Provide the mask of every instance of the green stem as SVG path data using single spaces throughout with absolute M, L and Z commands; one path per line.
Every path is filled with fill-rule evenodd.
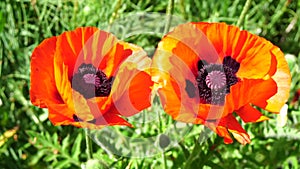
M 84 129 L 85 133 L 86 147 L 87 158 L 88 160 L 92 159 L 92 150 L 91 141 L 89 137 L 89 130 L 88 129 Z
M 168 5 L 166 12 L 166 21 L 164 29 L 164 34 L 168 33 L 169 31 L 172 19 L 172 15 L 174 6 L 174 0 L 169 0 Z
M 163 149 L 162 155 L 163 165 L 164 169 L 167 169 L 167 164 L 165 152 Z
M 251 5 L 251 0 L 247 0 L 240 16 L 239 17 L 238 21 L 236 25 L 239 27 L 243 24 L 246 14 L 248 11 Z

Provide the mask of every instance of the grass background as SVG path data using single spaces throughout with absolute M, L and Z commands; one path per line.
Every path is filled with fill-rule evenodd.
M 175 0 L 172 8 L 167 9 L 171 1 L 161 0 L 119 0 L 115 1 L 105 0 L 71 0 L 1 0 L 0 5 L 0 127 L 0 168 L 88 168 L 92 166 L 100 168 L 159 168 L 163 167 L 174 168 L 299 168 L 300 155 L 300 119 L 299 100 L 292 105 L 291 99 L 299 88 L 300 40 L 300 0 L 251 0 L 249 10 L 245 13 L 244 22 L 237 23 L 247 0 L 203 0 L 199 1 L 187 0 Z M 29 100 L 29 93 L 30 57 L 33 50 L 43 39 L 60 34 L 64 31 L 74 29 L 80 26 L 96 26 L 102 29 L 104 25 L 113 24 L 118 18 L 130 15 L 134 15 L 138 12 L 150 12 L 165 13 L 170 12 L 186 21 L 199 21 L 222 22 L 237 25 L 241 28 L 264 37 L 281 48 L 287 57 L 292 74 L 291 96 L 288 103 L 287 125 L 283 128 L 276 125 L 278 121 L 276 115 L 266 114 L 271 120 L 255 124 L 245 124 L 244 126 L 252 138 L 251 144 L 243 146 L 236 142 L 230 145 L 223 144 L 221 139 L 212 134 L 210 138 L 202 143 L 198 141 L 200 133 L 204 134 L 202 126 L 191 126 L 191 132 L 184 137 L 177 146 L 166 148 L 164 153 L 150 158 L 130 158 L 111 154 L 103 148 L 92 142 L 92 159 L 88 160 L 83 129 L 74 128 L 70 126 L 60 127 L 54 127 L 47 118 L 47 111 L 32 106 Z M 141 35 L 125 39 L 146 48 L 154 48 L 161 36 Z M 164 123 L 146 124 L 142 127 L 143 133 L 148 136 L 154 135 L 161 130 L 165 130 L 166 126 L 172 122 L 166 115 L 162 115 Z M 110 139 L 101 141 L 118 149 Z M 162 112 L 161 107 L 157 106 L 149 111 Z M 121 127 L 113 129 L 126 133 Z M 133 135 L 138 136 L 134 131 Z

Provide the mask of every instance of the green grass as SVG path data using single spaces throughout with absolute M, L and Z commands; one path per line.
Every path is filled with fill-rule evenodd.
M 238 22 L 246 0 L 207 0 L 203 1 L 185 0 L 179 0 L 175 1 L 173 10 L 167 10 L 169 1 L 165 0 L 119 0 L 115 1 L 105 0 L 91 0 L 87 1 L 79 0 L 37 0 L 2 0 L 0 4 L 0 118 L 0 144 L 0 168 L 79 168 L 83 165 L 89 165 L 96 164 L 101 168 L 160 168 L 165 165 L 170 168 L 183 168 L 189 160 L 188 165 L 195 167 L 219 168 L 299 168 L 299 161 L 300 145 L 299 141 L 300 117 L 299 102 L 294 105 L 290 104 L 295 91 L 300 88 L 299 82 L 300 64 L 300 0 L 252 0 L 242 22 Z M 108 139 L 110 135 L 99 141 L 104 145 L 110 145 L 108 150 L 106 146 L 101 147 L 92 141 L 92 155 L 94 160 L 88 160 L 84 134 L 84 130 L 69 126 L 59 127 L 54 127 L 47 118 L 47 111 L 32 106 L 29 100 L 29 93 L 30 57 L 33 50 L 43 39 L 60 34 L 64 31 L 73 29 L 80 26 L 95 26 L 102 29 L 115 28 L 120 18 L 128 16 L 134 16 L 138 12 L 148 12 L 163 13 L 171 12 L 183 21 L 203 21 L 224 22 L 235 25 L 239 24 L 241 28 L 264 37 L 281 48 L 284 53 L 294 55 L 288 59 L 293 78 L 291 88 L 291 97 L 289 101 L 289 110 L 287 127 L 282 128 L 276 127 L 276 115 L 266 114 L 273 119 L 269 121 L 255 124 L 248 124 L 244 126 L 253 139 L 251 145 L 241 146 L 236 142 L 230 145 L 223 144 L 222 139 L 211 133 L 209 139 L 202 143 L 197 142 L 200 133 L 205 133 L 202 126 L 191 126 L 185 136 L 177 145 L 168 147 L 164 150 L 165 164 L 161 153 L 147 158 L 131 158 L 113 154 L 112 152 L 126 152 L 126 147 L 118 147 L 113 139 Z M 120 127 L 110 127 L 115 131 L 134 138 L 139 136 L 138 132 L 142 133 L 148 138 L 168 129 L 174 122 L 164 113 L 156 124 L 146 123 L 139 130 Z M 129 37 L 123 37 L 124 40 L 135 43 L 145 48 L 151 55 L 162 35 L 160 29 L 154 34 L 138 33 Z M 18 127 L 14 134 L 6 138 L 7 131 Z M 150 111 L 163 113 L 161 107 L 157 106 Z M 128 22 L 118 25 L 125 27 L 132 23 Z M 157 27 L 156 25 L 148 25 L 151 29 Z M 158 142 L 153 138 L 152 142 Z

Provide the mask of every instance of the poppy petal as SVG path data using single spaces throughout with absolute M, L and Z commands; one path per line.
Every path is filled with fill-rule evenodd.
M 56 104 L 63 103 L 63 102 L 56 88 L 53 72 L 54 72 L 53 65 L 53 61 L 56 45 L 57 38 L 56 37 L 52 37 L 43 41 L 38 47 L 36 47 L 32 54 L 31 59 L 31 73 L 30 82 L 31 80 L 30 89 L 30 99 L 33 105 L 39 106 L 39 107 L 43 108 L 47 107 L 47 103 L 58 103 Z
M 267 80 L 245 79 L 244 80 L 243 82 L 239 82 L 230 88 L 231 92 L 231 93 L 226 96 L 226 112 L 232 112 L 239 109 L 245 105 L 252 103 L 257 106 L 264 108 L 267 104 L 266 100 L 270 98 L 272 96 L 277 93 L 277 87 L 275 82 L 271 79 Z M 238 99 L 235 98 L 240 98 Z
M 161 41 L 158 45 L 158 48 L 155 55 L 166 55 L 163 57 L 158 58 L 154 57 L 153 59 L 154 67 L 166 69 L 165 71 L 169 71 L 165 68 L 170 68 L 174 65 L 170 65 L 169 62 L 170 62 L 167 56 L 171 57 L 171 59 L 175 58 L 189 67 L 189 70 L 196 74 L 197 72 L 197 61 L 201 59 L 201 60 L 205 60 L 211 62 L 218 62 L 218 56 L 213 46 L 207 38 L 202 32 L 202 31 L 196 28 L 194 24 L 189 23 L 187 24 L 183 24 L 178 26 L 171 32 L 166 35 Z M 154 65 L 159 62 L 161 64 Z M 162 66 L 158 66 L 162 64 L 166 64 Z
M 120 51 L 124 51 L 122 56 L 119 57 L 124 58 L 122 64 L 118 67 L 113 67 L 111 71 L 117 71 L 114 69 L 118 69 L 114 79 L 114 82 L 112 88 L 112 97 L 114 101 L 114 105 L 117 109 L 121 115 L 128 117 L 133 115 L 150 106 L 150 97 L 152 89 L 151 88 L 153 85 L 150 75 L 148 71 L 151 63 L 151 59 L 147 57 L 146 52 L 141 48 L 131 44 L 123 42 L 119 42 L 120 46 L 121 46 Z M 121 54 L 116 55 L 121 55 Z
M 198 61 L 199 59 L 204 60 L 211 63 L 216 63 L 220 61 L 218 57 L 218 54 L 214 46 L 211 42 L 207 35 L 203 32 L 203 30 L 197 28 L 197 25 L 192 23 L 186 23 L 188 24 L 183 24 L 176 27 L 172 32 L 168 33 L 166 37 L 174 39 L 181 43 L 176 46 L 180 46 L 182 45 L 186 47 L 184 48 L 191 51 L 188 52 L 193 52 L 196 54 L 197 58 L 190 57 L 183 57 L 187 55 L 185 54 L 187 53 L 182 53 L 182 51 L 177 51 L 179 52 L 178 57 L 185 61 L 194 60 L 196 59 Z M 185 62 L 189 65 L 188 63 L 192 63 L 190 62 Z
M 244 145 L 251 142 L 250 140 L 250 136 L 247 133 L 241 126 L 234 116 L 231 114 L 230 114 L 225 117 L 220 119 L 219 121 L 213 122 L 206 122 L 205 125 L 215 132 L 221 137 L 223 137 L 224 141 L 224 143 L 229 144 L 233 143 L 233 141 L 229 133 L 230 132 L 237 141 Z
M 131 44 L 122 42 L 119 42 L 117 46 L 121 47 L 120 48 L 120 51 L 118 51 L 116 55 L 123 59 L 115 60 L 111 60 L 111 62 L 117 62 L 122 61 L 122 64 L 118 63 L 119 64 L 111 68 L 110 72 L 111 71 L 116 71 L 116 69 L 118 69 L 117 74 L 114 74 L 114 81 L 112 87 L 113 98 L 114 100 L 118 100 L 124 93 L 124 92 L 128 90 L 129 83 L 135 75 L 142 71 L 147 71 L 145 70 L 149 69 L 151 63 L 151 59 L 147 57 L 147 55 L 145 51 L 141 48 Z M 121 50 L 125 53 L 124 55 L 120 52 Z
M 232 114 L 229 114 L 225 119 L 225 124 L 223 124 L 221 119 L 220 125 L 225 127 L 226 124 L 226 128 L 228 128 L 228 132 L 229 130 L 237 141 L 244 145 L 248 143 L 250 143 L 250 137 L 247 133 L 241 126 L 240 124 Z
M 180 90 L 177 84 L 173 82 L 175 84 L 173 85 L 172 86 L 172 81 L 168 80 L 168 81 L 166 80 L 160 83 L 164 83 L 163 86 L 163 88 L 159 87 L 158 88 L 158 95 L 159 93 L 161 103 L 165 111 L 169 114 L 175 119 L 177 118 L 180 111 L 181 104 L 180 97 L 181 96 L 176 93 L 180 93 Z M 169 75 L 165 75 L 164 77 L 168 76 Z M 170 104 L 171 103 L 173 104 Z
M 98 125 L 103 126 L 111 125 L 109 126 L 116 125 L 125 125 L 130 127 L 134 127 L 131 124 L 121 117 L 118 110 L 113 106 L 111 106 L 111 108 L 107 111 L 110 113 L 105 113 L 104 115 L 99 118 L 95 119 L 95 123 L 98 127 Z
M 197 108 L 197 104 L 196 104 L 195 100 L 189 99 L 188 98 L 186 94 L 180 88 L 179 83 L 171 79 L 171 81 L 165 81 L 164 87 L 158 89 L 158 93 L 160 97 L 161 103 L 165 111 L 166 112 L 170 115 L 171 115 L 174 120 L 190 123 L 195 123 L 197 120 L 197 114 L 195 113 Z M 183 99 L 183 98 L 187 98 L 188 99 Z M 198 123 L 200 122 L 199 120 Z
M 229 114 L 228 110 L 224 109 L 227 107 L 222 106 L 206 104 L 199 104 L 198 115 L 197 117 L 208 121 L 213 120 L 219 119 L 224 117 L 228 115 Z
M 263 116 L 261 112 L 249 105 L 246 105 L 244 106 L 238 110 L 236 110 L 236 113 L 241 117 L 244 122 L 260 122 L 266 120 L 270 119 L 269 118 L 265 116 Z
M 76 29 L 73 31 L 68 31 L 59 36 L 57 42 L 57 46 L 60 46 L 57 50 L 57 54 L 62 58 L 64 63 L 68 66 L 69 73 L 67 74 L 70 80 L 73 75 L 74 71 L 77 71 L 78 67 L 83 63 L 91 63 L 94 67 L 98 67 L 101 63 L 106 61 L 104 57 L 110 53 L 116 45 L 117 41 L 116 37 L 109 33 L 98 29 L 94 27 L 82 27 Z M 114 58 L 113 54 L 111 57 Z M 104 71 L 106 74 L 108 73 Z
M 81 127 L 81 125 L 79 122 L 75 122 L 73 118 L 74 110 L 72 110 L 65 104 L 49 104 L 48 107 L 49 113 L 48 117 L 49 119 L 52 123 L 53 124 L 57 126 L 62 125 L 72 125 L 77 127 Z
M 241 31 L 238 27 L 226 25 L 225 23 L 205 23 L 200 22 L 196 23 L 192 23 L 199 29 L 207 36 L 209 40 L 214 46 L 221 60 L 226 56 L 230 56 L 238 62 L 240 63 L 240 68 L 238 72 L 237 71 L 237 76 L 241 78 L 248 78 L 257 79 L 262 78 L 267 75 L 270 69 L 271 65 L 271 56 L 270 51 L 273 46 L 270 42 L 256 35 L 251 34 L 246 31 Z
M 217 123 L 206 122 L 205 125 L 206 126 L 216 133 L 221 137 L 223 137 L 224 141 L 224 143 L 229 144 L 233 143 L 233 141 L 226 127 L 216 124 Z
M 139 72 L 127 83 L 131 83 L 130 84 L 126 84 L 125 88 L 128 88 L 126 92 L 124 92 L 120 98 L 116 101 L 114 103 L 115 106 L 120 113 L 122 115 L 128 117 L 133 115 L 150 106 L 151 104 L 150 100 L 151 101 L 150 97 L 151 95 L 151 91 L 152 91 L 150 87 L 154 85 L 149 74 L 144 72 Z
M 71 84 L 71 83 L 68 78 L 68 67 L 63 63 L 62 58 L 56 55 L 55 54 L 54 61 L 54 69 L 56 86 L 59 93 L 61 97 L 64 102 L 73 113 L 71 116 L 71 114 L 68 116 L 73 117 L 74 112 L 80 119 L 82 119 L 88 121 L 93 119 L 94 118 L 91 113 L 90 115 L 90 110 L 86 100 L 82 95 L 72 89 Z
M 277 88 L 277 93 L 267 100 L 267 104 L 264 108 L 269 111 L 272 112 L 279 112 L 280 110 L 287 101 L 289 97 L 289 93 L 291 82 L 291 76 L 289 68 L 287 62 L 284 57 L 284 55 L 280 50 L 279 48 L 275 47 L 274 48 L 271 52 L 271 53 L 275 58 L 276 56 L 277 64 L 277 68 L 275 73 L 271 78 L 276 82 Z
M 197 113 L 199 98 L 197 95 L 198 89 L 193 85 L 196 84 L 194 77 L 194 72 L 190 71 L 193 66 L 195 70 L 197 65 L 188 65 L 193 61 L 187 59 L 181 58 L 172 52 L 169 48 L 171 46 L 176 47 L 171 43 L 179 44 L 173 39 L 168 39 L 168 37 L 164 37 L 167 39 L 167 43 L 164 43 L 164 39 L 159 45 L 159 47 L 156 51 L 153 58 L 151 74 L 153 81 L 155 81 L 159 96 L 162 104 L 166 112 L 172 116 L 176 120 L 186 122 L 192 122 L 194 123 L 199 120 L 195 117 L 197 117 Z M 194 54 L 192 52 L 188 54 Z
M 87 100 L 87 103 L 90 109 L 90 112 L 93 114 L 94 118 L 98 118 L 104 115 L 109 110 L 111 105 L 112 105 L 112 97 L 110 96 L 106 97 L 95 97 Z
M 228 127 L 218 126 L 217 125 L 215 133 L 216 132 L 221 138 L 222 136 L 224 140 L 223 140 L 225 144 L 229 144 L 233 143 L 233 140 L 230 135 L 227 128 Z
M 84 27 L 86 28 L 81 27 L 74 30 L 65 32 L 59 36 L 58 35 L 57 45 L 57 49 L 56 54 L 57 56 L 62 58 L 64 64 L 65 63 L 68 67 L 68 77 L 70 80 L 73 75 L 73 71 L 75 70 L 75 66 L 80 54 L 83 50 L 83 48 L 88 40 L 98 31 L 98 29 L 94 27 Z
M 119 69 L 119 66 L 130 56 L 134 54 L 132 53 L 143 53 L 144 57 L 146 56 L 146 53 L 140 48 L 136 46 L 125 42 L 119 41 L 114 46 L 103 58 L 103 59 L 100 65 L 99 64 L 99 69 L 103 70 L 107 75 L 108 77 L 116 75 L 115 74 L 117 69 Z

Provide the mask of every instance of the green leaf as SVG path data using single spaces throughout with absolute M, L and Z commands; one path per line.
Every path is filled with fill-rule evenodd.
M 29 165 L 32 166 L 36 165 L 41 159 L 41 158 L 49 153 L 50 152 L 46 149 L 42 149 L 38 150 L 37 154 L 33 155 L 35 156 L 30 156 L 29 159 L 30 162 Z
M 0 14 L 0 34 L 3 30 L 6 22 L 5 17 L 3 17 L 3 12 L 1 9 Z
M 44 161 L 49 162 L 55 160 L 57 158 L 57 154 L 54 153 L 51 153 L 47 154 L 47 155 L 44 159 Z
M 64 168 L 69 168 L 70 164 L 70 161 L 66 159 L 65 160 L 61 160 L 57 162 L 54 166 L 54 167 L 59 169 Z
M 70 143 L 70 135 L 67 135 L 62 141 L 62 148 L 63 152 L 67 152 L 67 148 L 69 147 Z
M 81 152 L 80 147 L 81 147 L 82 139 L 83 137 L 81 133 L 79 133 L 76 138 L 72 147 L 71 152 L 71 157 L 75 159 L 78 159 L 78 157 Z
M 59 144 L 58 139 L 58 135 L 59 134 L 55 133 L 52 135 L 52 139 L 55 146 L 56 144 L 58 147 Z M 50 137 L 51 137 L 51 136 L 50 135 Z

